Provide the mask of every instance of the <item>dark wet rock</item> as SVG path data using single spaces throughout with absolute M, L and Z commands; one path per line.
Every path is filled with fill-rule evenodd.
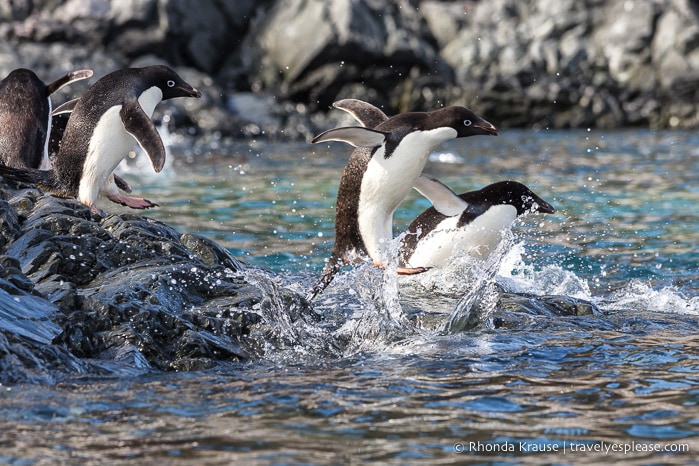
M 227 250 L 208 238 L 192 234 L 186 233 L 180 237 L 181 244 L 204 263 L 212 266 L 218 264 L 222 265 L 230 270 L 241 270 L 242 266 L 240 262 Z
M 0 200 L 0 247 L 2 247 L 14 240 L 19 233 L 19 223 L 16 211 L 10 207 L 10 203 L 4 200 Z
M 398 75 L 409 76 L 413 69 L 428 73 L 446 72 L 437 59 L 437 51 L 418 11 L 406 2 L 388 2 L 367 0 L 359 2 L 341 0 L 335 2 L 286 0 L 276 2 L 260 23 L 253 28 L 244 47 L 247 66 L 252 72 L 251 80 L 265 87 L 279 87 L 284 96 L 308 102 L 319 108 L 328 108 L 345 83 L 362 82 L 369 88 L 379 88 L 384 95 L 392 93 L 397 82 L 385 78 Z
M 5 255 L 0 255 L 0 384 L 20 382 L 39 383 L 55 383 L 54 373 L 69 371 L 75 374 L 85 372 L 87 365 L 63 347 L 51 343 L 61 334 L 62 328 L 57 322 L 59 310 L 53 303 L 45 299 L 34 287 L 34 282 L 21 272 L 18 259 Z
M 553 317 L 558 316 L 583 316 L 599 314 L 601 313 L 595 304 L 587 301 L 567 296 L 549 295 L 537 295 L 504 293 L 499 297 L 498 308 L 508 311 L 525 311 L 532 315 L 541 315 Z
M 16 291 L 23 292 L 32 292 L 34 288 L 34 283 L 22 273 L 19 262 L 16 258 L 5 255 L 1 255 L 0 258 L 0 289 L 3 289 L 9 293 L 16 294 Z
M 502 292 L 498 298 L 496 310 L 490 317 L 494 328 L 523 329 L 569 326 L 573 328 L 586 328 L 585 322 L 580 319 L 571 320 L 570 317 L 588 317 L 604 315 L 596 304 L 582 299 L 567 296 L 555 295 L 537 295 Z M 596 328 L 614 328 L 614 324 L 597 318 L 594 324 Z
M 239 310 L 230 310 L 225 317 L 201 308 L 210 299 L 225 296 L 235 296 L 238 290 L 247 286 L 242 279 L 227 276 L 228 271 L 221 268 L 218 274 L 207 268 L 195 268 L 189 263 L 171 263 L 167 261 L 155 261 L 110 271 L 92 282 L 84 294 L 82 307 L 91 311 L 89 320 L 81 319 L 80 333 L 76 336 L 70 335 L 66 343 L 78 342 L 81 348 L 86 346 L 85 335 L 94 335 L 97 340 L 126 342 L 137 347 L 151 366 L 160 369 L 175 369 L 181 366 L 180 358 L 208 358 L 211 366 L 218 360 L 234 360 L 247 359 L 250 355 L 240 341 L 248 331 L 247 327 L 257 321 L 256 315 Z M 101 345 L 109 349 L 112 345 Z
M 247 266 L 212 241 L 190 233 L 183 235 L 164 223 L 136 214 L 96 216 L 77 201 L 43 195 L 34 189 L 10 190 L 0 189 L 0 197 L 11 200 L 0 202 L 0 218 L 5 219 L 4 242 L 0 247 L 0 383 L 21 382 L 51 383 L 57 374 L 90 372 L 97 373 L 134 373 L 152 370 L 180 370 L 202 368 L 259 356 L 260 344 L 246 341 L 251 328 L 262 319 L 256 308 L 263 296 L 259 286 L 251 286 L 245 278 Z
M 37 284 L 34 289 L 54 305 L 62 312 L 67 314 L 73 311 L 79 303 L 78 287 L 74 282 L 66 280 L 60 275 L 53 275 Z
M 0 290 L 0 300 L 2 304 L 0 311 L 0 318 L 3 323 L 4 330 L 9 334 L 31 340 L 36 343 L 47 344 L 60 334 L 61 329 L 55 322 L 56 307 L 47 304 L 39 297 L 27 294 L 13 295 L 4 290 Z M 41 308 L 41 312 L 35 311 Z

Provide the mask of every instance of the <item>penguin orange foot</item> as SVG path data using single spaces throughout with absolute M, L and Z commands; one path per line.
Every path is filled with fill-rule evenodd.
M 413 275 L 423 273 L 430 269 L 430 267 L 397 267 L 396 271 L 398 275 Z M 385 267 L 382 263 L 377 261 L 373 261 L 373 264 L 381 269 L 385 269 Z
M 114 195 L 107 195 L 106 197 L 111 201 L 118 204 L 135 209 L 146 209 L 159 206 L 158 204 L 143 198 L 125 196 L 120 194 Z

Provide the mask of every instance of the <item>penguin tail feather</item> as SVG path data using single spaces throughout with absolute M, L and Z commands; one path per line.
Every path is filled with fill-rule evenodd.
M 333 253 L 323 269 L 320 277 L 313 287 L 307 299 L 312 300 L 330 284 L 339 270 L 341 269 L 344 263 L 343 259 L 339 256 Z
M 38 187 L 53 194 L 63 197 L 68 197 L 71 195 L 59 186 L 60 184 L 56 176 L 55 172 L 28 168 L 17 168 L 0 165 L 0 176 L 6 180 L 29 183 L 34 184 Z

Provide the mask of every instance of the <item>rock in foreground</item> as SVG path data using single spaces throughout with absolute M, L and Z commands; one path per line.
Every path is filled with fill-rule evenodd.
M 47 369 L 56 368 L 95 372 L 125 370 L 145 371 L 150 369 L 183 370 L 208 367 L 216 361 L 236 361 L 248 358 L 253 350 L 244 340 L 250 326 L 260 318 L 250 307 L 259 301 L 258 289 L 247 284 L 242 275 L 245 266 L 216 244 L 205 238 L 190 234 L 181 235 L 170 227 L 147 217 L 127 214 L 92 218 L 90 210 L 77 202 L 46 196 L 33 188 L 19 191 L 2 190 L 0 205 L 0 271 L 0 359 L 2 363 L 0 382 L 34 381 L 37 376 L 46 378 Z
M 291 350 L 291 354 L 305 354 L 313 360 L 346 356 L 365 343 L 361 332 L 346 332 L 349 318 L 344 312 L 356 305 L 351 294 L 330 297 L 330 308 L 321 309 L 322 321 L 302 295 L 279 284 L 280 277 L 237 261 L 226 249 L 201 236 L 179 233 L 164 223 L 137 214 L 94 216 L 90 209 L 76 201 L 50 197 L 33 188 L 13 190 L 0 180 L 0 384 L 17 383 L 51 384 L 62 377 L 78 375 L 134 375 L 155 370 L 172 371 L 196 370 L 235 364 L 242 360 L 266 358 Z M 544 315 L 553 319 L 596 313 L 593 305 L 561 297 L 535 297 L 497 292 L 500 297 L 494 317 L 502 331 L 513 331 L 530 316 Z M 380 303 L 368 303 L 357 311 L 379 328 L 384 320 Z M 477 310 L 467 315 L 467 324 L 454 331 L 480 331 L 485 316 Z M 410 328 L 395 330 L 390 324 L 386 329 L 390 342 L 410 334 Z M 433 300 L 415 310 L 428 315 L 434 308 Z M 448 314 L 435 315 L 435 328 L 439 328 Z M 371 297 L 382 291 L 373 288 L 365 290 Z M 293 278 L 303 287 L 301 276 Z

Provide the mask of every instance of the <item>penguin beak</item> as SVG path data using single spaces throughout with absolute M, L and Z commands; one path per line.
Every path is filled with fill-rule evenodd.
M 555 213 L 555 209 L 547 202 L 539 198 L 535 201 L 537 205 L 536 211 L 539 212 L 551 214 Z
M 489 135 L 497 136 L 499 133 L 498 129 L 493 125 L 487 121 L 483 120 L 479 123 L 474 125 L 474 127 L 480 129 L 484 134 Z
M 201 93 L 196 89 L 192 87 L 186 88 L 188 87 L 179 87 L 179 88 L 186 96 L 190 97 L 199 98 L 201 97 Z

